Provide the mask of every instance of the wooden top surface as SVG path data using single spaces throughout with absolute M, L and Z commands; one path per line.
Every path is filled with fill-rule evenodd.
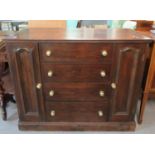
M 148 37 L 152 38 L 154 41 L 155 43 L 155 34 L 150 32 L 151 31 L 139 31 L 137 32 Z
M 0 45 L 4 43 L 3 39 L 4 40 L 8 38 L 12 38 L 11 39 L 15 37 L 16 37 L 16 33 L 15 32 L 7 31 L 4 32 L 0 31 Z
M 78 29 L 74 29 L 70 30 L 64 29 L 30 29 L 24 30 L 18 33 L 14 36 L 6 37 L 5 41 L 6 40 L 8 41 L 13 39 L 14 40 L 57 40 L 66 40 L 64 41 L 70 40 L 74 41 L 87 40 L 98 40 L 102 41 L 107 40 L 122 40 L 143 41 L 151 41 L 152 39 L 144 35 L 137 32 L 133 31 L 129 29 L 108 29 L 104 30 L 102 29 L 84 28 L 80 28 Z

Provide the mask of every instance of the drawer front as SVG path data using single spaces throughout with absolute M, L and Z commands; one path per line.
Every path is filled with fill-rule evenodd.
M 103 43 L 64 43 L 58 42 L 60 43 L 51 42 L 49 43 L 40 43 L 39 46 L 40 55 L 41 61 L 54 63 L 58 62 L 62 62 L 83 63 L 102 63 L 112 60 L 113 50 L 113 44 Z
M 43 91 L 46 101 L 83 101 L 103 101 L 108 99 L 110 95 L 110 91 L 109 90 L 110 86 L 104 84 L 98 83 L 81 83 L 75 82 L 77 83 L 45 83 L 44 86 Z
M 48 82 L 71 82 L 69 81 L 76 82 L 104 82 L 110 80 L 111 72 L 110 74 L 111 69 L 111 65 L 110 64 L 106 64 L 100 65 L 101 64 L 91 65 L 85 64 L 81 65 L 77 65 L 61 64 L 56 64 L 42 63 L 41 67 L 42 69 L 42 77 L 43 81 Z
M 60 122 L 100 122 L 107 121 L 107 109 L 108 104 L 107 103 L 95 102 L 56 102 L 54 103 L 46 103 L 46 119 L 47 121 Z

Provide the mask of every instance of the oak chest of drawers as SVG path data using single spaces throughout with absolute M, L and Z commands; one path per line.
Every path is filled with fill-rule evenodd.
M 36 29 L 31 29 L 18 33 L 15 39 L 6 39 L 10 67 L 14 83 L 17 102 L 19 115 L 19 128 L 25 130 L 135 130 L 135 123 L 134 118 L 141 85 L 142 78 L 147 52 L 147 48 L 151 40 L 132 31 L 128 30 L 109 30 L 79 29 L 75 30 L 47 29 L 42 30 Z

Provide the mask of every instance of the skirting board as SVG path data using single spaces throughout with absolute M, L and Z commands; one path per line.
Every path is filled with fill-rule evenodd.
M 19 128 L 20 130 L 37 131 L 134 131 L 136 127 L 136 123 L 134 122 L 107 122 L 101 123 L 95 122 L 97 123 L 91 122 L 56 122 L 57 123 L 53 122 L 19 122 Z

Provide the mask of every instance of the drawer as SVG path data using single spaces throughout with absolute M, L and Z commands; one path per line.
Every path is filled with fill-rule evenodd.
M 53 42 L 49 42 L 51 43 L 40 43 L 39 46 L 40 55 L 41 61 L 51 62 L 52 63 L 61 62 L 65 62 L 78 63 L 76 64 L 83 63 L 102 63 L 112 60 L 113 52 L 113 44 L 103 43 L 65 43 L 57 42 L 59 43 Z
M 42 77 L 43 81 L 48 82 L 56 81 L 59 82 L 71 82 L 69 81 L 76 82 L 104 82 L 110 80 L 111 72 L 111 65 L 109 64 L 98 64 L 94 65 L 90 64 L 77 65 L 77 64 L 72 65 L 66 64 L 58 64 L 42 63 L 41 67 L 42 73 Z
M 46 103 L 46 117 L 47 121 L 60 122 L 102 122 L 107 120 L 108 106 L 108 104 L 107 103 L 95 102 L 56 102 L 54 103 Z
M 100 83 L 81 83 L 75 82 L 77 83 L 45 83 L 43 87 L 43 91 L 46 101 L 83 101 L 103 101 L 108 99 L 110 95 L 110 91 L 109 90 L 110 87 L 111 86 Z

